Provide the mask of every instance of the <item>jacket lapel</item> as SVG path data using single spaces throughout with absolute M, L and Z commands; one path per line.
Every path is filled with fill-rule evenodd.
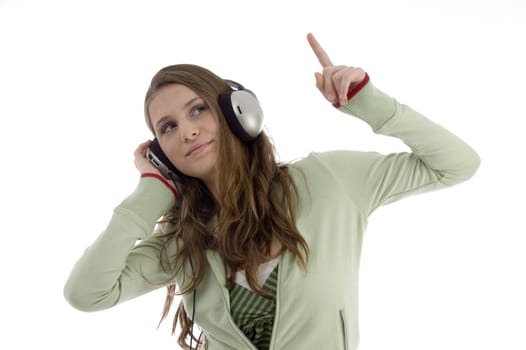
M 227 306 L 228 310 L 230 310 L 230 301 L 229 292 L 227 288 L 225 287 L 226 283 L 226 275 L 224 265 L 221 259 L 216 251 L 206 250 L 206 255 L 209 265 L 212 271 L 215 276 L 218 283 L 223 296 L 223 298 Z

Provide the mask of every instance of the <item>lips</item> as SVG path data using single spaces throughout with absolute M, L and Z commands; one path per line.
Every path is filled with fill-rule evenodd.
M 196 145 L 190 149 L 190 151 L 185 155 L 188 156 L 200 153 L 203 150 L 212 142 L 210 141 L 211 142 L 207 142 Z

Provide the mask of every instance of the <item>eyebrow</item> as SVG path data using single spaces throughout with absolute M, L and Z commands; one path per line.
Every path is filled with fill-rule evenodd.
M 188 107 L 188 106 L 193 104 L 196 100 L 200 100 L 201 98 L 202 97 L 196 96 L 188 101 L 184 104 L 183 109 L 189 108 Z M 162 117 L 157 121 L 156 126 L 157 128 L 160 124 L 164 123 L 165 120 L 170 118 L 172 116 L 168 115 L 166 115 Z

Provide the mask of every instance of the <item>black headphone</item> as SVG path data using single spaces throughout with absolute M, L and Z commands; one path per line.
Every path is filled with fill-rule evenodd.
M 219 95 L 219 105 L 232 132 L 244 142 L 248 142 L 256 138 L 262 132 L 263 126 L 263 112 L 255 94 L 251 91 L 245 88 L 240 84 L 231 80 L 224 80 L 230 85 L 232 89 Z
M 220 94 L 218 98 L 219 105 L 230 129 L 238 138 L 245 142 L 249 142 L 255 139 L 263 130 L 263 112 L 255 94 L 238 83 L 230 80 L 224 80 L 230 85 L 232 89 Z M 148 148 L 147 157 L 153 165 L 157 167 L 166 178 L 171 179 L 178 184 L 178 179 L 183 175 L 169 160 L 161 148 L 156 137 Z

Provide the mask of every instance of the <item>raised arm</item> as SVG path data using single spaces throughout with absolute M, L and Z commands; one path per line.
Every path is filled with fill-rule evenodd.
M 420 113 L 401 103 L 376 88 L 371 82 L 368 75 L 362 69 L 345 66 L 335 66 L 312 34 L 308 34 L 307 38 L 323 69 L 323 73 L 315 73 L 317 87 L 330 102 L 341 111 L 359 118 L 369 124 L 375 133 L 400 138 L 412 151 L 383 155 L 375 152 L 361 153 L 357 152 L 348 157 L 345 152 L 336 152 L 324 155 L 329 166 L 349 180 L 346 185 L 364 211 L 370 213 L 378 206 L 398 199 L 408 195 L 454 185 L 469 179 L 479 167 L 480 159 L 477 153 L 461 139 L 445 128 L 430 120 Z

